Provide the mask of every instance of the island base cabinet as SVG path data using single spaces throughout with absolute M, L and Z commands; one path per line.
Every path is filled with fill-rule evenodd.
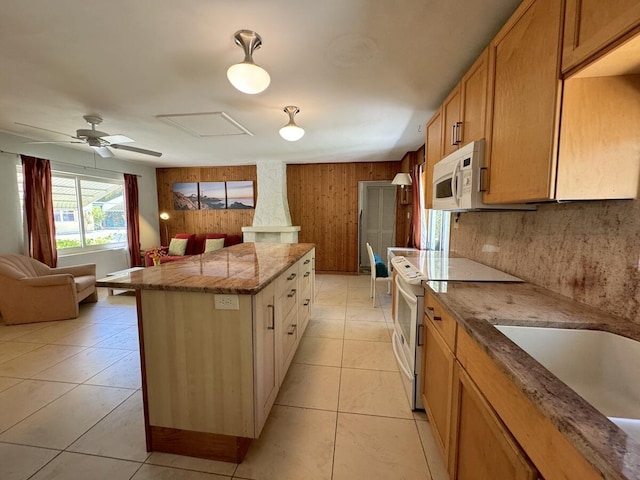
M 539 478 L 537 471 L 469 377 L 457 363 L 454 372 L 454 409 L 452 422 L 454 433 L 453 437 L 455 456 L 452 460 L 450 471 L 451 480 L 493 480 L 498 479 L 521 480 L 535 480 Z
M 277 395 L 279 387 L 278 368 L 276 357 L 276 342 L 275 288 L 272 283 L 254 297 L 254 316 L 255 330 L 254 345 L 255 353 L 254 358 L 255 382 L 256 426 L 255 431 L 257 437 L 260 433 Z
M 300 320 L 305 327 L 313 302 L 314 271 L 313 267 L 314 249 L 254 294 L 237 294 L 238 307 L 229 309 L 216 305 L 216 293 L 196 291 L 142 289 L 136 291 L 142 377 L 142 388 L 147 450 L 239 463 L 243 460 L 253 438 L 258 438 L 267 419 L 304 329 L 299 328 Z M 302 272 L 304 301 L 300 301 L 298 279 Z
M 238 456 L 257 435 L 254 411 L 254 371 L 252 301 L 250 295 L 239 295 L 239 310 L 216 310 L 214 294 L 187 292 L 144 290 L 139 293 L 139 322 L 147 446 L 149 450 L 200 456 L 238 462 Z

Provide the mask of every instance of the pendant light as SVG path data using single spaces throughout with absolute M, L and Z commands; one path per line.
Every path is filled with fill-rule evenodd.
M 284 139 L 288 141 L 296 141 L 303 137 L 305 133 L 304 129 L 300 127 L 295 123 L 294 118 L 296 114 L 300 111 L 297 106 L 288 106 L 284 108 L 284 112 L 289 115 L 289 122 L 279 130 L 280 136 Z
M 262 46 L 261 36 L 250 30 L 238 30 L 234 36 L 235 42 L 238 46 L 242 47 L 245 55 L 243 62 L 231 66 L 227 71 L 227 76 L 230 82 L 235 88 L 244 93 L 251 94 L 256 94 L 265 90 L 270 85 L 270 76 L 263 68 L 255 64 L 252 58 L 253 52 Z

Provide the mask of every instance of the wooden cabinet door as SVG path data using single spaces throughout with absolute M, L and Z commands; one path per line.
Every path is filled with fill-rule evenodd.
M 255 297 L 254 315 L 255 343 L 254 360 L 256 407 L 256 437 L 259 435 L 277 395 L 280 383 L 278 377 L 278 369 L 276 361 L 276 329 L 274 283 L 271 283 Z
M 425 170 L 424 184 L 425 186 L 424 191 L 425 199 L 424 197 L 425 208 L 429 209 L 432 208 L 433 194 L 433 168 L 435 164 L 443 158 L 442 151 L 442 111 L 440 108 L 432 117 L 426 125 L 425 134 L 426 135 L 425 142 Z
M 452 447 L 456 453 L 451 476 L 452 480 L 494 480 L 498 479 L 521 480 L 538 480 L 538 472 L 507 429 L 464 370 L 456 363 L 455 372 L 455 411 L 453 420 L 456 433 L 454 437 L 456 445 Z
M 449 447 L 449 434 L 451 410 L 451 397 L 453 385 L 453 372 L 455 361 L 454 355 L 447 345 L 425 315 L 424 322 L 424 331 L 423 362 L 422 401 L 431 424 L 434 435 L 445 459 L 448 457 Z
M 620 39 L 640 24 L 640 0 L 567 0 L 564 27 L 562 67 L 563 73 L 576 68 L 582 63 L 591 61 L 617 44 Z
M 463 120 L 461 134 L 461 146 L 473 141 L 477 141 L 486 137 L 487 115 L 488 79 L 488 68 L 489 52 L 487 48 L 476 61 L 462 79 L 460 87 L 462 96 L 462 106 L 461 117 Z
M 561 84 L 559 77 L 559 60 L 562 2 L 555 0 L 525 0 L 507 23 L 490 44 L 490 74 L 489 83 L 492 89 L 492 99 L 489 110 L 491 133 L 485 162 L 489 168 L 488 190 L 484 195 L 484 203 L 499 204 L 547 200 L 553 198 L 554 193 L 556 152 Z
M 458 149 L 462 141 L 461 137 L 462 121 L 461 112 L 462 96 L 459 84 L 449 95 L 445 100 L 442 106 L 443 124 L 443 129 L 442 134 L 443 138 L 442 151 L 442 157 L 446 156 Z

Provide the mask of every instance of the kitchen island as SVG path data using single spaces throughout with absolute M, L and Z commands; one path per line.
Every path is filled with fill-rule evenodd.
M 287 244 L 245 243 L 212 252 L 98 281 L 97 286 L 136 290 L 147 450 L 172 453 L 240 463 L 253 439 L 259 436 L 308 321 L 314 296 L 314 244 Z

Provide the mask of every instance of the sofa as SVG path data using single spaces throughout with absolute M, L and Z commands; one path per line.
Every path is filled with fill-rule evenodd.
M 77 318 L 79 313 L 78 302 L 96 302 L 98 299 L 96 287 L 96 264 L 88 264 L 68 267 L 52 268 L 32 258 L 17 254 L 1 254 L 0 259 L 0 312 L 6 324 L 10 325 Z
M 173 239 L 187 240 L 184 255 L 169 255 L 169 246 L 163 246 L 159 248 L 165 254 L 159 258 L 161 264 L 186 258 L 193 255 L 198 255 L 204 253 L 207 239 L 224 239 L 223 247 L 226 247 L 237 244 L 242 243 L 242 237 L 238 235 L 219 233 L 193 234 L 175 234 Z M 145 255 L 145 263 L 146 267 L 154 265 L 151 251 L 147 251 Z

